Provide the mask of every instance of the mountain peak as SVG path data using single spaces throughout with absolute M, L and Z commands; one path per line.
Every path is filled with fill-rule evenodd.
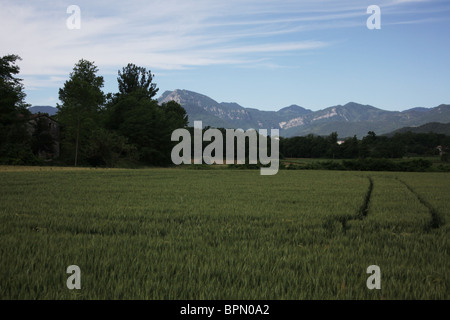
M 165 91 L 158 100 L 159 103 L 164 103 L 170 101 L 175 101 L 182 105 L 190 101 L 202 101 L 203 103 L 214 104 L 218 104 L 216 101 L 205 95 L 196 92 L 183 89 L 176 89 L 172 91 Z
M 350 108 L 367 109 L 379 109 L 370 105 L 364 105 L 359 103 L 353 102 L 348 102 L 342 107 Z
M 290 117 L 288 116 L 296 117 L 305 115 L 313 112 L 312 110 L 304 108 L 300 106 L 294 104 L 287 107 L 285 107 L 279 110 L 277 113 L 283 116 L 285 116 Z
M 280 111 L 311 111 L 311 110 L 304 108 L 295 104 L 292 104 L 292 105 L 285 107 L 279 110 Z

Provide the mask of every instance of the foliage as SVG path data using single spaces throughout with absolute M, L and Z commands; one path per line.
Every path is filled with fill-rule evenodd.
M 55 146 L 55 140 L 51 133 L 49 129 L 48 122 L 41 117 L 37 117 L 33 123 L 32 123 L 31 146 L 34 155 L 39 156 L 40 153 L 53 153 Z
M 360 159 L 338 160 L 316 160 L 306 163 L 299 163 L 286 161 L 287 165 L 284 167 L 289 170 L 296 170 L 300 169 L 307 170 L 336 170 L 359 171 L 396 171 L 400 172 L 404 171 L 409 172 L 415 172 L 432 171 L 433 162 L 429 160 L 420 158 L 416 159 L 396 161 L 389 159 L 367 158 L 358 158 Z M 439 168 L 440 171 L 447 171 Z
M 441 156 L 441 161 L 444 162 L 449 162 L 450 160 L 450 158 L 449 153 L 443 153 Z
M 154 98 L 158 89 L 152 81 L 154 76 L 144 68 L 130 63 L 125 67 L 118 71 L 118 92 L 105 94 L 101 90 L 103 83 L 103 77 L 95 75 L 98 71 L 94 63 L 82 59 L 75 66 L 70 78 L 59 92 L 62 105 L 58 105 L 57 117 L 62 126 L 62 138 L 61 142 L 62 154 L 61 161 L 70 165 L 70 159 L 74 159 L 75 166 L 79 163 L 85 165 L 114 167 L 125 162 L 140 162 L 147 165 L 158 165 L 163 166 L 170 163 L 170 154 L 173 143 L 170 138 L 171 132 L 176 129 L 185 127 L 189 121 L 186 112 L 177 102 L 170 102 L 160 106 Z
M 397 133 L 391 137 L 385 136 L 378 136 L 372 131 L 371 131 L 359 141 L 356 136 L 344 140 L 340 145 L 336 144 L 336 133 L 333 133 L 327 137 L 309 135 L 302 137 L 283 138 L 280 142 L 280 151 L 285 157 L 292 158 L 328 158 L 345 159 L 368 158 L 389 158 L 393 159 L 408 156 L 429 156 L 438 154 L 437 146 L 442 146 L 444 149 L 450 147 L 450 137 L 443 134 L 429 133 L 414 133 L 410 132 L 402 133 Z
M 0 58 L 0 108 L 2 117 L 19 112 L 26 112 L 27 105 L 24 100 L 26 96 L 23 84 L 20 82 L 23 80 L 15 77 L 21 69 L 16 65 L 16 61 L 22 59 L 17 55 L 7 55 Z M 10 118 L 10 122 L 16 119 Z
M 154 76 L 149 69 L 147 72 L 146 68 L 137 66 L 131 63 L 122 69 L 122 73 L 119 69 L 117 81 L 118 80 L 119 91 L 118 96 L 125 96 L 132 93 L 141 96 L 142 98 L 151 99 L 156 95 L 159 90 L 156 86 L 157 85 L 151 82 Z
M 89 141 L 93 136 L 93 134 L 99 126 L 99 111 L 105 99 L 104 95 L 101 89 L 104 83 L 103 77 L 96 75 L 98 69 L 93 62 L 81 59 L 75 66 L 69 80 L 65 82 L 64 87 L 59 90 L 59 98 L 63 104 L 57 106 L 58 109 L 57 118 L 63 127 L 62 138 L 63 153 L 74 159 L 74 165 L 77 166 L 78 162 L 82 163 L 86 162 L 86 154 Z
M 129 64 L 118 77 L 119 87 L 119 93 L 110 96 L 106 108 L 106 127 L 110 130 L 127 139 L 136 146 L 139 160 L 146 164 L 163 166 L 171 163 L 170 154 L 173 144 L 170 138 L 172 130 L 185 127 L 188 122 L 186 111 L 176 102 L 170 102 L 159 107 L 157 100 L 151 98 L 158 92 L 155 85 L 151 83 L 152 77 L 151 73 L 144 68 Z
M 348 170 L 369 171 L 424 171 L 428 169 L 432 166 L 432 162 L 428 160 L 424 159 L 415 159 L 407 161 L 395 162 L 388 159 L 374 159 L 368 158 L 370 159 L 344 160 L 342 164 L 344 168 Z
M 125 137 L 121 136 L 116 133 L 99 127 L 93 134 L 86 149 L 86 158 L 89 165 L 96 167 L 116 167 L 119 163 L 120 159 L 137 160 L 137 151 L 135 146 L 128 143 L 128 141 Z
M 25 96 L 24 89 L 21 79 L 14 77 L 19 73 L 20 69 L 16 64 L 16 60 L 22 60 L 18 55 L 7 55 L 0 58 L 0 163 L 9 164 L 16 164 L 35 163 L 38 161 L 33 154 L 31 148 L 31 140 L 27 130 L 27 121 L 30 114 L 25 103 Z

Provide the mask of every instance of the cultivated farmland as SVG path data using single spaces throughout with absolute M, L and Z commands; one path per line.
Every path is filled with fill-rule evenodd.
M 136 170 L 114 169 L 14 168 L 0 167 L 0 299 L 335 299 L 449 299 L 450 286 L 449 232 L 450 214 L 449 205 L 450 173 L 426 173 L 281 170 L 274 176 L 261 176 L 258 170 L 226 170 L 148 169 Z M 78 265 L 81 271 L 81 290 L 69 290 L 66 285 L 68 265 Z M 367 266 L 378 265 L 381 271 L 381 289 L 368 290 L 367 283 Z

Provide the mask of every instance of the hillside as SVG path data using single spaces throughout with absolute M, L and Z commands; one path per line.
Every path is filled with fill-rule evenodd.
M 450 122 L 450 105 L 443 105 L 433 108 L 414 108 L 403 111 L 387 111 L 368 105 L 364 105 L 353 102 L 342 105 L 332 106 L 318 111 L 314 111 L 295 105 L 283 108 L 277 111 L 263 111 L 252 108 L 246 108 L 236 103 L 220 103 L 202 94 L 186 90 L 165 91 L 158 100 L 161 103 L 173 100 L 181 104 L 187 111 L 191 125 L 194 120 L 201 120 L 205 126 L 248 129 L 253 128 L 269 129 L 274 128 L 280 129 L 280 135 L 287 137 L 311 134 L 320 135 L 328 135 L 333 132 L 337 132 L 340 138 L 350 137 L 355 135 L 360 138 L 366 135 L 368 131 L 373 131 L 379 134 L 385 134 L 406 126 L 418 126 L 430 122 Z
M 420 126 L 412 127 L 404 127 L 389 133 L 385 135 L 389 137 L 390 137 L 396 134 L 397 133 L 404 133 L 408 132 L 417 133 L 427 133 L 431 132 L 439 134 L 444 134 L 450 136 L 450 123 L 444 123 L 432 122 Z

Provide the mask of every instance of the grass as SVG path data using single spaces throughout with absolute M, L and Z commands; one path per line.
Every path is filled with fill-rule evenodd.
M 450 173 L 398 173 L 331 171 L 280 171 L 274 176 L 261 176 L 258 170 L 210 170 L 150 169 L 146 170 L 0 167 L 0 299 L 309 299 L 449 299 L 448 191 L 450 186 Z M 65 271 L 69 265 L 78 265 L 81 270 L 81 290 L 70 290 L 65 286 L 68 275 Z M 381 290 L 368 290 L 366 268 L 375 264 L 381 268 Z M 440 223 L 433 225 L 433 215 L 439 218 Z

